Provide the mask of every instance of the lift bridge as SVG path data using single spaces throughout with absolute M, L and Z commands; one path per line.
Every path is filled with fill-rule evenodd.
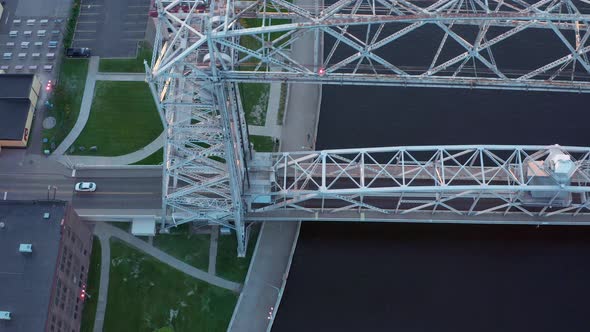
M 263 0 L 253 1 L 215 0 L 156 1 L 157 29 L 152 62 L 146 65 L 147 78 L 165 128 L 163 192 L 164 228 L 188 222 L 220 224 L 235 229 L 238 239 L 238 255 L 244 255 L 249 222 L 304 220 L 543 224 L 589 224 L 590 148 L 551 146 L 444 146 L 400 147 L 273 153 L 257 153 L 251 148 L 238 83 L 292 83 L 520 90 L 586 93 L 590 91 L 589 3 L 570 0 L 344 0 L 327 3 L 317 0 Z M 419 50 L 412 45 L 437 38 L 430 51 Z M 416 66 L 414 59 L 426 60 Z M 542 48 L 527 47 L 541 43 Z

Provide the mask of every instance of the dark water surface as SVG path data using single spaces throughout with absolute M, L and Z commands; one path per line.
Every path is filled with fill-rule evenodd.
M 284 296 L 273 326 L 274 332 L 309 331 L 490 332 L 590 331 L 590 228 L 441 225 L 422 225 L 338 223 L 303 223 Z M 517 91 L 331 86 L 324 86 L 317 144 L 317 149 L 412 145 L 499 144 L 520 144 L 539 145 L 552 144 L 590 146 L 590 95 Z M 518 39 L 494 47 L 495 60 L 501 68 L 531 70 L 560 57 L 565 50 L 550 30 L 529 30 Z M 401 38 L 398 43 L 383 47 L 379 55 L 396 65 L 428 67 L 443 32 L 424 26 L 411 37 Z M 441 53 L 441 62 L 451 58 L 463 50 L 455 45 Z M 353 51 L 344 49 L 335 53 L 332 63 L 348 57 Z M 473 39 L 474 31 L 464 27 L 458 30 L 468 41 Z M 356 27 L 348 31 L 364 41 L 365 33 Z M 325 37 L 326 53 L 334 43 L 329 37 Z
M 571 228 L 441 225 L 359 224 L 304 223 L 283 299 L 273 326 L 274 332 L 325 331 L 481 332 L 490 331 L 590 331 L 588 301 L 590 293 L 590 228 Z M 317 146 L 321 149 L 372 146 L 466 144 L 552 144 L 588 146 L 590 142 L 588 95 L 448 89 L 444 90 L 370 87 L 336 87 L 324 86 Z
M 316 224 L 306 223 L 303 227 L 285 293 L 272 331 L 397 331 L 410 332 L 435 331 L 439 332 L 536 331 L 588 331 L 588 307 L 590 271 L 590 228 L 572 228 L 420 225 L 380 224 Z

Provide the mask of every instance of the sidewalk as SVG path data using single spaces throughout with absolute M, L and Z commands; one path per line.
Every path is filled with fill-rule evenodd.
M 163 147 L 164 139 L 164 131 L 162 134 L 148 145 L 141 149 L 125 155 L 112 157 L 96 156 L 84 156 L 64 155 L 59 160 L 64 164 L 75 167 L 79 165 L 108 166 L 116 166 L 133 164 L 142 160 L 156 152 Z
M 102 166 L 119 165 L 128 165 L 142 160 L 159 150 L 163 146 L 164 138 L 164 133 L 149 144 L 143 148 L 132 153 L 120 156 L 111 157 L 101 156 L 74 156 L 66 155 L 69 148 L 76 140 L 83 130 L 89 118 L 93 100 L 96 82 L 101 80 L 108 81 L 145 81 L 145 74 L 141 73 L 104 73 L 98 72 L 99 62 L 99 57 L 93 55 L 90 59 L 87 77 L 79 115 L 77 121 L 71 131 L 67 136 L 52 154 L 51 158 L 68 167 L 72 167 L 76 165 L 98 165 Z
M 269 331 L 276 316 L 288 274 L 291 258 L 296 244 L 300 223 L 282 222 L 266 222 L 263 227 L 245 283 L 227 332 L 234 332 Z M 281 135 L 281 151 L 296 151 L 309 148 L 314 146 L 321 102 L 321 85 L 301 84 L 290 84 L 289 99 Z M 293 57 L 301 63 L 313 63 L 313 52 L 310 51 L 314 42 L 313 35 L 308 33 L 293 43 Z M 297 5 L 313 8 L 314 4 L 319 5 L 316 1 L 309 0 L 295 0 Z M 280 98 L 280 89 L 277 97 Z
M 98 71 L 99 61 L 99 57 L 95 56 L 91 56 L 89 63 L 88 72 L 81 104 L 80 110 L 77 121 L 71 131 L 58 147 L 53 152 L 52 156 L 58 158 L 65 153 L 72 144 L 73 144 L 84 128 L 88 120 L 90 113 L 95 86 L 96 78 Z

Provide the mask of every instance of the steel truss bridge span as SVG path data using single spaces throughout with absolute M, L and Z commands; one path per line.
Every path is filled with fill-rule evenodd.
M 556 218 L 567 215 L 576 219 L 586 214 L 585 168 L 586 156 L 577 148 L 558 148 L 554 154 L 568 156 L 575 171 L 565 183 L 560 170 L 533 163 L 539 154 L 549 156 L 548 147 L 433 147 L 380 151 L 369 149 L 266 156 L 252 151 L 238 83 L 266 82 L 524 90 L 590 93 L 590 63 L 588 59 L 590 31 L 590 5 L 573 0 L 338 0 L 331 4 L 316 1 L 310 6 L 299 6 L 284 0 L 239 1 L 231 0 L 156 0 L 158 16 L 152 63 L 146 65 L 147 78 L 165 129 L 163 192 L 164 228 L 188 222 L 200 224 L 216 223 L 235 229 L 238 239 L 238 255 L 244 255 L 247 234 L 246 221 L 257 220 L 342 218 L 346 220 L 388 217 L 402 219 L 413 214 L 450 215 L 449 220 L 472 220 L 501 215 L 512 221 L 518 213 L 523 218 Z M 540 38 L 543 47 L 513 47 L 527 42 L 532 34 Z M 433 36 L 432 45 L 426 49 L 407 47 L 431 39 L 423 36 Z M 392 159 L 380 159 L 374 155 L 390 153 Z M 465 157 L 478 153 L 466 164 Z
M 311 83 L 408 86 L 421 87 L 451 87 L 549 91 L 587 92 L 590 88 L 588 52 L 590 5 L 571 0 L 544 0 L 529 2 L 520 0 L 500 1 L 459 0 L 421 1 L 388 1 L 342 0 L 328 6 L 301 7 L 283 0 L 241 1 L 229 0 L 221 3 L 213 1 L 209 13 L 171 13 L 167 11 L 182 2 L 175 1 L 162 8 L 161 15 L 171 23 L 166 27 L 184 35 L 191 42 L 182 48 L 168 46 L 151 72 L 157 77 L 169 71 L 177 61 L 182 61 L 200 49 L 207 61 L 192 63 L 193 67 L 189 76 L 204 80 L 214 77 L 227 81 L 240 82 L 264 82 L 279 81 Z M 544 57 L 539 57 L 540 49 L 516 50 L 504 45 L 524 37 L 524 41 L 532 29 L 545 31 L 542 37 L 549 47 L 561 51 Z M 420 70 L 410 72 L 402 68 L 408 65 L 389 53 L 397 47 L 422 58 Z M 298 39 L 312 36 L 313 44 L 309 49 L 313 56 L 307 62 L 296 59 L 292 53 L 292 46 Z M 407 46 L 412 37 L 418 43 L 426 27 L 441 36 L 430 48 L 419 51 Z M 513 60 L 529 61 L 532 67 L 527 69 L 510 66 Z M 263 26 L 250 28 L 244 21 L 251 18 L 260 18 Z M 188 6 L 200 1 L 181 1 Z M 213 58 L 217 69 L 210 67 Z M 180 37 L 172 42 L 180 43 Z
M 246 195 L 249 204 L 248 219 L 261 218 L 265 220 L 336 220 L 340 218 L 352 220 L 378 220 L 383 221 L 420 220 L 448 222 L 460 219 L 484 222 L 515 223 L 531 221 L 537 223 L 550 222 L 561 223 L 589 221 L 590 209 L 590 148 L 550 146 L 434 146 L 330 150 L 314 152 L 291 152 L 271 154 L 257 154 L 250 172 L 254 177 L 252 188 Z M 266 182 L 257 179 L 271 179 L 270 188 Z

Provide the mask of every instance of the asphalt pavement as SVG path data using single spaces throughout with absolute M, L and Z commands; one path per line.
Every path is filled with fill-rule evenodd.
M 74 208 L 79 209 L 112 210 L 151 209 L 156 210 L 161 208 L 161 170 L 155 169 L 131 169 L 89 170 L 77 171 L 73 178 L 72 173 L 66 174 L 49 170 L 45 172 L 30 172 L 26 170 L 22 172 L 11 172 L 5 168 L 0 168 L 0 198 L 0 200 L 40 200 L 50 198 L 72 201 Z M 75 182 L 89 181 L 97 184 L 97 191 L 80 193 L 74 191 Z
M 96 182 L 98 189 L 94 192 L 86 192 L 74 193 L 72 199 L 73 206 L 77 209 L 156 209 L 161 208 L 161 203 L 162 183 L 161 178 L 147 177 L 77 177 L 76 181 Z
M 102 57 L 136 57 L 137 43 L 145 38 L 150 0 L 82 0 L 80 14 L 78 19 L 72 47 L 87 47 L 92 49 L 92 54 Z

